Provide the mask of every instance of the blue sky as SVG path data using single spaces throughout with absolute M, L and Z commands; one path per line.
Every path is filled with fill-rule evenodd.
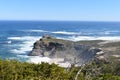
M 120 0 L 0 0 L 0 20 L 64 20 L 81 21 L 120 21 Z

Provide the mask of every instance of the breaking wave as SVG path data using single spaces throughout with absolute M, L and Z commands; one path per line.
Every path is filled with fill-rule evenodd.
M 97 37 L 91 36 L 71 36 L 65 39 L 75 41 L 88 40 L 111 40 L 120 41 L 120 36 L 102 36 L 98 37 L 97 35 Z
M 51 32 L 55 34 L 59 34 L 70 35 L 79 35 L 81 33 L 73 32 L 61 31 L 57 31 L 55 32 Z
M 16 43 L 11 45 L 15 47 L 16 45 L 16 48 L 12 49 L 11 52 L 14 53 L 20 54 L 25 53 L 32 50 L 33 44 L 33 43 L 41 38 L 42 37 L 36 36 L 25 36 L 21 37 L 8 37 L 9 40 L 15 40 L 12 42 L 17 41 L 21 41 L 21 43 Z

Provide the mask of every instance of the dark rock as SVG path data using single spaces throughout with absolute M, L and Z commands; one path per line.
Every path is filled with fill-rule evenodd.
M 42 38 L 47 39 L 52 39 L 53 37 L 49 35 L 46 34 L 45 36 L 44 34 Z

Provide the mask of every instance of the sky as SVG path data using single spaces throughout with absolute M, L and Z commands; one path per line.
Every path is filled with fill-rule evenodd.
M 55 20 L 62 21 L 60 20 L 67 21 L 65 20 L 74 21 L 120 21 L 120 0 L 0 0 L 0 20 Z

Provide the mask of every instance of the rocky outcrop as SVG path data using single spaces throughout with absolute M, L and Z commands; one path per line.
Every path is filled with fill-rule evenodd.
M 32 56 L 40 56 L 54 58 L 64 58 L 64 61 L 72 62 L 76 63 L 80 63 L 89 61 L 93 59 L 96 55 L 96 53 L 101 51 L 101 49 L 85 45 L 84 45 L 80 43 L 75 42 L 66 40 L 58 39 L 55 38 L 47 35 L 48 36 L 43 36 L 40 40 L 35 42 L 34 45 L 33 50 L 27 55 Z

